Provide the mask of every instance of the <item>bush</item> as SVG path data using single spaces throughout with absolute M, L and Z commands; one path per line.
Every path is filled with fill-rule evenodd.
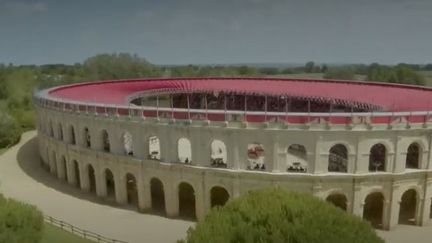
M 195 229 L 190 228 L 185 241 L 189 243 L 202 242 L 278 242 L 305 243 L 347 243 L 366 243 L 383 242 L 368 223 L 357 217 L 349 214 L 317 198 L 307 194 L 285 191 L 281 189 L 270 188 L 264 190 L 252 191 L 246 195 L 232 201 L 222 208 L 216 208 L 209 213 L 202 222 L 198 222 Z
M 350 68 L 330 68 L 325 72 L 324 77 L 326 79 L 334 79 L 347 80 L 351 80 L 355 79 L 355 75 L 354 71 Z
M 40 242 L 42 236 L 43 224 L 43 217 L 41 212 L 33 206 L 10 199 L 6 199 L 0 195 L 0 243 L 35 243 Z
M 3 148 L 12 145 L 18 141 L 20 136 L 20 130 L 16 122 L 13 117 L 12 117 L 8 114 L 1 111 L 0 112 L 0 148 Z

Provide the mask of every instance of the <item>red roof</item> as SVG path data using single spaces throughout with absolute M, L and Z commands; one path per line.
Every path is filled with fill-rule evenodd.
M 255 78 L 176 78 L 174 79 L 148 79 L 107 81 L 84 83 L 58 87 L 50 90 L 49 95 L 56 98 L 84 102 L 112 104 L 126 104 L 129 96 L 139 92 L 152 91 L 201 92 L 230 92 L 251 94 L 290 96 L 319 99 L 317 98 L 362 103 L 376 105 L 387 111 L 422 111 L 431 110 L 432 102 L 432 90 L 424 87 L 378 83 L 347 81 L 321 80 L 287 79 Z

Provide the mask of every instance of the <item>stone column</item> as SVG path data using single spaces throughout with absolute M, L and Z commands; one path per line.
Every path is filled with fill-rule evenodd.
M 66 165 L 63 162 L 62 158 L 61 157 L 57 163 L 57 177 L 62 180 L 65 180 L 66 178 L 66 172 L 64 166 Z
M 69 161 L 66 165 L 67 167 L 67 179 L 69 184 L 72 185 L 77 185 L 76 176 L 75 172 L 74 163 L 73 161 Z
M 361 189 L 361 185 L 356 183 L 354 180 L 354 188 L 352 202 L 352 214 L 357 216 L 361 218 L 363 218 L 364 203 L 365 203 Z
M 98 167 L 93 169 L 95 169 L 95 177 L 96 191 L 96 195 L 99 197 L 106 197 L 107 195 L 107 190 L 105 178 L 104 171 L 100 171 L 99 166 Z
M 81 165 L 79 166 L 80 176 L 80 184 L 81 190 L 86 191 L 84 192 L 89 192 L 90 190 L 90 184 L 88 172 L 88 167 L 86 166 Z
M 164 191 L 165 195 L 165 204 L 166 213 L 168 217 L 177 217 L 179 214 L 179 204 L 178 191 L 175 184 L 174 186 L 171 181 L 167 180 L 165 184 L 166 186 Z
M 432 200 L 432 182 L 430 181 L 425 183 L 424 194 L 424 196 L 421 204 L 418 206 L 422 208 L 419 210 L 421 215 L 420 216 L 419 225 L 423 226 L 428 225 L 429 225 L 431 221 L 430 217 Z
M 121 173 L 118 172 L 114 175 L 115 179 L 115 193 L 116 201 L 119 205 L 123 205 L 127 204 L 127 199 L 126 184 L 126 180 L 125 176 Z
M 151 180 L 145 180 L 141 179 L 141 184 L 139 187 L 140 192 L 138 196 L 139 196 L 140 208 L 145 211 L 150 210 L 151 210 L 152 206 L 151 188 L 150 181 Z
M 205 194 L 201 185 L 200 183 L 195 189 L 195 211 L 197 220 L 203 220 L 205 215 L 205 197 L 204 199 Z

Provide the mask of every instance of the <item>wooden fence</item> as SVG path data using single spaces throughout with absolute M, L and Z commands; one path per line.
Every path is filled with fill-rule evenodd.
M 56 219 L 50 216 L 44 216 L 44 221 L 50 224 L 58 227 L 73 234 L 77 235 L 85 239 L 87 239 L 100 243 L 127 243 L 127 242 L 119 240 L 113 239 L 108 238 L 93 232 L 79 228 L 61 220 Z

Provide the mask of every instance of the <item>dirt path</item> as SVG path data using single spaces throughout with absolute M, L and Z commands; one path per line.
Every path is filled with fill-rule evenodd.
M 39 158 L 37 148 L 36 132 L 32 131 L 23 134 L 21 142 L 0 156 L 0 192 L 7 196 L 35 205 L 47 215 L 63 220 L 76 226 L 112 238 L 135 243 L 147 242 L 151 243 L 166 242 L 173 242 L 184 237 L 186 230 L 194 223 L 186 221 L 170 219 L 152 215 L 139 213 L 135 211 L 111 206 L 104 204 L 94 195 L 86 194 L 64 182 L 59 180 L 39 167 Z

